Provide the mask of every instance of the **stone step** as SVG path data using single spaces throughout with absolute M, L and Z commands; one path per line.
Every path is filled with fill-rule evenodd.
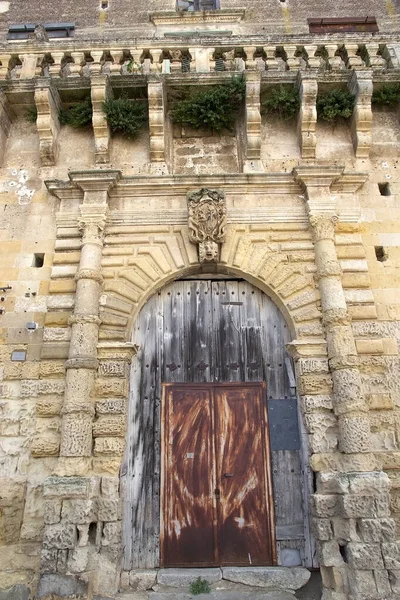
M 166 591 L 165 590 L 144 592 L 130 592 L 119 594 L 117 597 L 118 600 L 206 600 L 295 600 L 293 593 L 280 590 L 265 590 L 258 588 L 248 587 L 244 590 L 240 589 L 233 590 L 229 589 L 212 589 L 210 593 L 193 595 L 188 592 Z

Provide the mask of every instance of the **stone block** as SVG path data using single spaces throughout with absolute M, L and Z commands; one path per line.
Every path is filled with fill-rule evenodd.
M 293 567 L 289 568 L 281 567 L 222 567 L 222 578 L 226 580 L 251 586 L 267 589 L 277 589 L 294 591 L 299 589 L 307 583 L 311 575 L 309 571 L 301 567 Z M 157 582 L 161 583 L 158 575 Z
M 121 437 L 101 437 L 95 439 L 95 443 L 94 452 L 95 456 L 104 455 L 113 455 L 122 456 L 125 448 L 125 439 Z
M 62 401 L 60 397 L 54 396 L 56 397 L 44 397 L 39 399 L 36 403 L 36 412 L 38 416 L 45 417 L 49 417 L 59 415 L 61 411 Z
M 360 519 L 358 522 L 358 530 L 363 541 L 367 543 L 386 542 L 393 542 L 396 538 L 396 525 L 394 520 L 389 518 L 385 518 L 381 519 Z
M 44 502 L 44 523 L 49 525 L 59 523 L 61 519 L 61 512 L 62 504 L 61 500 L 55 499 L 49 499 Z
M 333 535 L 331 523 L 330 519 L 317 518 L 313 518 L 311 524 L 313 534 L 317 540 L 326 541 L 332 539 Z
M 95 520 L 95 500 L 87 499 L 75 499 L 71 500 L 64 500 L 62 504 L 62 522 L 80 524 L 89 523 Z
M 321 566 L 330 567 L 343 567 L 345 563 L 341 554 L 339 544 L 335 539 L 330 541 L 321 541 L 317 542 L 317 550 Z
M 346 551 L 346 557 L 351 568 L 363 570 L 383 569 L 384 567 L 380 545 L 378 544 L 370 544 L 351 542 L 347 544 Z
M 400 570 L 400 543 L 391 542 L 389 543 L 383 543 L 381 547 L 382 547 L 382 554 L 385 568 L 391 570 Z
M 356 474 L 352 473 L 348 475 L 350 486 L 350 493 L 355 494 L 360 494 L 365 496 L 370 495 L 378 495 L 385 494 L 388 492 L 390 485 L 390 481 L 386 473 L 382 472 L 373 472 L 369 473 L 358 473 Z
M 157 571 L 153 570 L 132 570 L 129 574 L 129 584 L 130 588 L 134 591 L 144 591 L 152 589 L 156 582 L 157 576 Z
M 88 583 L 77 577 L 55 574 L 45 574 L 40 577 L 37 593 L 37 598 L 54 595 L 54 596 L 65 597 L 72 597 L 77 598 L 86 596 L 87 592 L 87 584 Z
M 374 498 L 370 496 L 366 496 L 351 494 L 340 496 L 338 496 L 338 511 L 339 515 L 345 518 L 374 518 L 376 515 L 376 511 Z
M 114 498 L 114 499 L 119 497 L 119 477 L 101 477 L 101 492 L 104 497 L 110 498 Z
M 400 596 L 400 570 L 389 570 L 388 574 L 392 592 L 396 594 L 396 593 L 399 594 L 399 598 Z
M 375 578 L 372 570 L 360 570 L 351 569 L 349 572 L 349 585 L 352 595 L 355 599 L 362 598 L 367 598 L 372 600 L 376 598 L 376 589 Z
M 55 573 L 57 570 L 58 550 L 54 548 L 43 548 L 41 552 L 41 573 Z
M 90 478 L 82 477 L 75 477 L 49 476 L 44 483 L 44 496 L 52 497 L 79 498 L 88 498 L 90 482 Z
M 311 514 L 318 517 L 325 518 L 337 515 L 338 505 L 338 496 L 331 494 L 315 494 L 310 497 L 310 502 Z
M 332 518 L 332 525 L 335 539 L 341 542 L 346 542 L 351 541 L 356 542 L 360 542 L 361 540 L 358 534 L 355 519 L 346 519 L 339 517 L 335 518 Z
M 79 546 L 70 551 L 69 554 L 67 564 L 67 568 L 69 572 L 76 573 L 80 573 L 84 572 L 87 568 L 88 564 L 90 547 L 86 546 L 81 547 Z
M 72 524 L 63 523 L 61 524 L 48 525 L 45 529 L 43 544 L 45 548 L 68 549 L 72 548 L 76 545 L 77 537 L 76 527 Z
M 122 543 L 122 521 L 115 521 L 117 522 L 105 523 L 103 529 L 103 533 L 101 543 L 103 546 L 118 545 Z
M 0 589 L 0 600 L 29 600 L 31 597 L 31 589 L 25 584 L 16 584 L 7 589 Z
M 334 472 L 328 472 L 326 473 L 322 472 L 317 474 L 317 490 L 318 494 L 346 494 L 349 490 L 349 478 L 347 474 Z
M 121 398 L 116 399 L 106 399 L 100 400 L 96 402 L 96 413 L 101 415 L 104 414 L 126 414 L 126 400 Z
M 126 421 L 125 416 L 115 415 L 111 416 L 101 416 L 93 425 L 93 435 L 96 437 L 101 437 L 105 436 L 114 437 L 124 437 L 126 430 Z
M 31 446 L 31 455 L 36 458 L 50 456 L 57 456 L 59 452 L 60 446 L 60 436 L 56 434 L 48 432 L 50 433 L 42 433 L 34 436 Z
M 98 520 L 104 522 L 118 521 L 122 516 L 122 504 L 120 500 L 102 498 L 98 498 L 97 507 Z

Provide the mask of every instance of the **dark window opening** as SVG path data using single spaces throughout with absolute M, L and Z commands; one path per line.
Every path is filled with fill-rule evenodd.
M 188 12 L 201 11 L 216 10 L 220 8 L 220 4 L 219 0 L 177 0 L 176 7 L 178 11 L 184 11 Z
M 44 257 L 45 255 L 41 253 L 35 253 L 33 258 L 33 262 L 32 266 L 38 268 L 39 268 L 43 267 L 44 261 Z
M 91 544 L 95 545 L 97 540 L 97 523 L 93 522 L 92 521 L 89 525 L 88 532 L 88 538 L 89 544 Z
M 387 260 L 388 258 L 387 252 L 383 246 L 375 246 L 375 252 L 376 258 L 379 262 L 383 262 Z
M 73 37 L 75 32 L 75 23 L 59 22 L 52 23 L 44 23 L 43 28 L 49 39 L 54 38 L 66 38 Z M 31 23 L 27 24 L 22 24 L 10 25 L 8 31 L 7 40 L 25 40 L 35 38 L 35 31 L 39 24 Z
M 389 183 L 385 182 L 386 183 L 378 183 L 379 190 L 381 195 L 384 196 L 390 196 L 391 194 Z
M 101 0 L 101 9 L 104 10 L 108 9 L 109 8 L 109 4 L 108 0 Z
M 379 30 L 376 19 L 376 17 L 368 17 L 354 18 L 349 17 L 341 18 L 309 18 L 308 20 L 309 29 L 310 33 L 332 33 L 355 32 L 378 32 Z

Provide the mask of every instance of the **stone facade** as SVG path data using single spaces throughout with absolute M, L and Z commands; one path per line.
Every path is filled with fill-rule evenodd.
M 307 35 L 306 17 L 348 16 L 348 4 L 340 1 L 323 9 L 311 0 L 298 7 L 276 1 L 263 8 L 255 0 L 243 11 L 240 3 L 229 1 L 215 14 L 176 16 L 173 2 L 139 2 L 132 29 L 125 26 L 131 7 L 120 1 L 118 11 L 111 0 L 106 13 L 93 4 L 82 14 L 82 5 L 67 1 L 63 18 L 77 22 L 77 37 L 70 40 L 6 42 L 3 24 L 0 54 L 0 301 L 0 598 L 113 597 L 120 588 L 154 585 L 154 570 L 143 575 L 121 572 L 124 487 L 120 476 L 126 442 L 130 363 L 137 349 L 131 342 L 132 324 L 145 301 L 164 285 L 183 275 L 205 272 L 188 227 L 187 196 L 204 188 L 223 192 L 227 220 L 213 272 L 242 276 L 268 294 L 279 305 L 291 330 L 299 400 L 308 442 L 308 463 L 316 478 L 309 511 L 324 585 L 323 600 L 394 600 L 400 596 L 400 210 L 398 206 L 400 130 L 398 110 L 371 107 L 373 86 L 400 80 L 400 42 L 394 34 L 400 16 L 393 2 L 370 1 L 353 8 L 351 16 L 376 15 L 380 34 Z M 246 76 L 246 102 L 235 132 L 218 136 L 171 126 L 167 91 L 173 86 L 220 83 L 239 71 Z M 102 111 L 103 101 L 122 86 L 144 88 L 149 100 L 149 125 L 135 141 L 111 136 Z M 348 86 L 357 98 L 351 123 L 334 125 L 318 122 L 316 112 L 317 91 L 328 85 Z M 262 91 L 276 82 L 290 83 L 298 87 L 302 104 L 297 122 L 278 122 L 261 114 Z M 91 95 L 94 127 L 82 131 L 59 125 L 58 108 L 81 93 Z M 59 3 L 48 2 L 46 19 L 34 3 L 25 7 L 15 1 L 0 3 L 5 24 L 58 19 Z M 179 37 L 179 30 L 221 28 L 220 37 Z M 25 108 L 36 105 L 37 124 L 25 122 Z M 179 61 L 190 52 L 190 73 L 181 73 Z M 222 55 L 226 72 L 215 71 L 215 53 Z M 126 66 L 132 57 L 141 68 L 130 74 Z

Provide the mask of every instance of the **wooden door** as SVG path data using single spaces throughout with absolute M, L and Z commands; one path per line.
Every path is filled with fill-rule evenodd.
M 228 384 L 184 384 L 166 385 L 163 401 L 164 439 L 162 523 L 162 562 L 163 566 L 269 565 L 274 563 L 272 532 L 273 516 L 269 470 L 270 464 L 266 431 L 265 384 Z
M 267 382 L 267 399 L 273 485 L 275 500 L 275 536 L 279 564 L 313 566 L 314 551 L 309 533 L 305 487 L 311 485 L 309 474 L 301 454 L 301 440 L 297 417 L 296 391 L 287 375 L 286 364 L 290 360 L 284 345 L 290 341 L 290 334 L 282 314 L 272 300 L 248 282 L 239 280 L 214 281 L 199 279 L 175 281 L 156 293 L 143 307 L 135 323 L 132 341 L 139 346 L 139 352 L 133 359 L 130 391 L 127 447 L 122 477 L 126 500 L 124 508 L 124 566 L 126 570 L 158 567 L 160 563 L 160 518 L 160 479 L 161 469 L 160 456 L 162 423 L 160 410 L 162 385 L 168 383 L 240 383 L 244 386 L 263 381 Z

